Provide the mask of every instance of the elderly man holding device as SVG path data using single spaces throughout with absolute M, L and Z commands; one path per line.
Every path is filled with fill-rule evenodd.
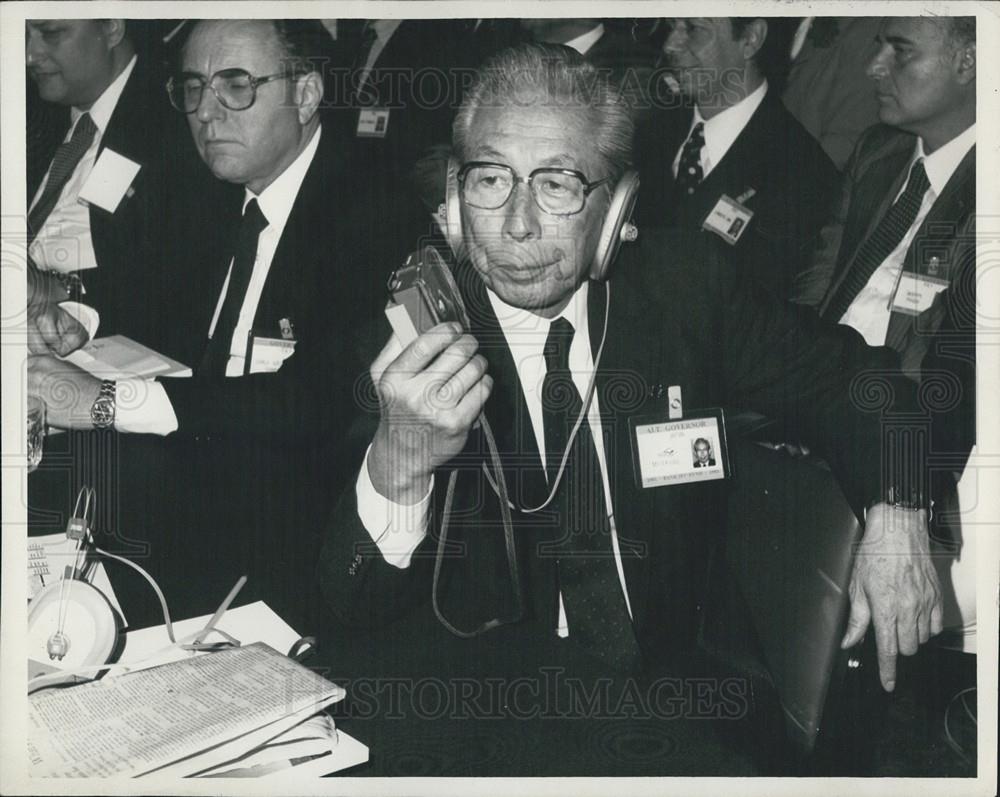
M 368 429 L 370 448 L 329 523 L 319 574 L 332 613 L 343 625 L 367 627 L 433 614 L 443 627 L 462 638 L 501 633 L 511 641 L 544 634 L 578 659 L 618 673 L 653 669 L 692 644 L 711 540 L 701 530 L 730 473 L 725 461 L 725 406 L 749 406 L 765 413 L 823 452 L 859 515 L 866 510 L 867 526 L 854 568 L 849 643 L 874 621 L 883 686 L 893 689 L 897 653 L 911 654 L 941 627 L 940 595 L 928 551 L 925 498 L 862 395 L 875 382 L 894 409 L 906 409 L 912 398 L 904 381 L 887 372 L 862 372 L 868 356 L 860 337 L 778 303 L 697 238 L 642 233 L 637 244 L 625 243 L 637 179 L 630 170 L 632 125 L 627 112 L 592 67 L 566 47 L 532 44 L 505 51 L 482 68 L 456 119 L 446 227 L 456 258 L 454 281 L 466 308 L 432 327 L 408 304 L 411 264 L 391 282 L 406 313 L 391 309 L 394 334 L 370 368 L 380 405 L 357 421 Z M 692 468 L 691 439 L 710 440 L 720 467 Z M 420 266 L 430 273 L 441 271 L 427 251 Z M 439 290 L 424 279 L 423 291 Z

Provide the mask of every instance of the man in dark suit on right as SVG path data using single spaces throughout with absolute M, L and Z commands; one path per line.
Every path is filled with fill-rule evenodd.
M 974 17 L 885 18 L 877 36 L 878 49 L 866 67 L 877 97 L 881 123 L 863 134 L 849 163 L 835 215 L 822 232 L 823 246 L 795 283 L 792 300 L 816 307 L 822 317 L 857 329 L 871 346 L 884 346 L 896 351 L 908 376 L 922 384 L 929 430 L 930 487 L 937 521 L 957 525 L 956 487 L 975 441 L 975 304 L 976 34 Z M 976 608 L 948 600 L 948 580 L 945 572 L 947 625 L 969 625 Z M 961 531 L 939 526 L 939 531 L 958 543 Z M 955 594 L 974 594 L 974 590 L 964 590 L 956 577 Z
M 779 82 L 787 62 L 789 23 L 779 19 L 745 18 L 695 18 L 674 20 L 662 48 L 671 79 L 676 81 L 679 94 L 673 99 L 655 94 L 659 108 L 637 130 L 635 159 L 643 182 L 636 212 L 640 227 L 658 226 L 679 227 L 721 237 L 736 264 L 783 299 L 787 297 L 791 281 L 816 244 L 818 233 L 829 214 L 838 177 L 835 167 L 819 145 L 781 103 Z

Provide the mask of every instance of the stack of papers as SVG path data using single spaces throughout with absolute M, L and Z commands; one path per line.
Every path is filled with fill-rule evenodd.
M 191 376 L 192 372 L 190 368 L 123 335 L 114 335 L 106 337 L 93 339 L 84 346 L 63 358 L 97 377 L 104 379 L 117 379 L 170 376 L 177 377 Z
M 29 758 L 32 777 L 138 777 L 154 773 L 167 776 L 222 775 L 231 770 L 252 775 L 254 767 L 263 767 L 266 775 L 275 766 L 291 767 L 292 761 L 258 750 L 345 696 L 344 690 L 262 643 L 206 654 L 71 688 L 45 690 L 29 696 Z M 322 728 L 300 728 L 289 741 L 298 743 L 293 757 L 310 759 L 330 753 L 337 740 L 328 736 L 324 748 L 316 742 L 322 737 Z

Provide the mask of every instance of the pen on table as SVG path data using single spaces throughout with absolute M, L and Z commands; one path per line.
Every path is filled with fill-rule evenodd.
M 194 644 L 200 644 L 204 639 L 212 630 L 221 618 L 247 581 L 247 576 L 243 575 L 239 579 L 206 625 L 198 635 L 194 638 Z

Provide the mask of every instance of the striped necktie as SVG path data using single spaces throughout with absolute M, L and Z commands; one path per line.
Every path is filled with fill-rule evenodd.
M 898 246 L 914 223 L 929 183 L 922 159 L 918 159 L 912 166 L 905 189 L 861 247 L 849 272 L 842 281 L 823 313 L 823 317 L 834 322 L 839 321 L 876 270 Z
M 85 153 L 93 142 L 97 128 L 89 114 L 84 112 L 78 120 L 70 140 L 60 145 L 53 158 L 42 195 L 29 213 L 28 222 L 29 237 L 28 244 L 33 242 L 54 208 L 64 187 Z

